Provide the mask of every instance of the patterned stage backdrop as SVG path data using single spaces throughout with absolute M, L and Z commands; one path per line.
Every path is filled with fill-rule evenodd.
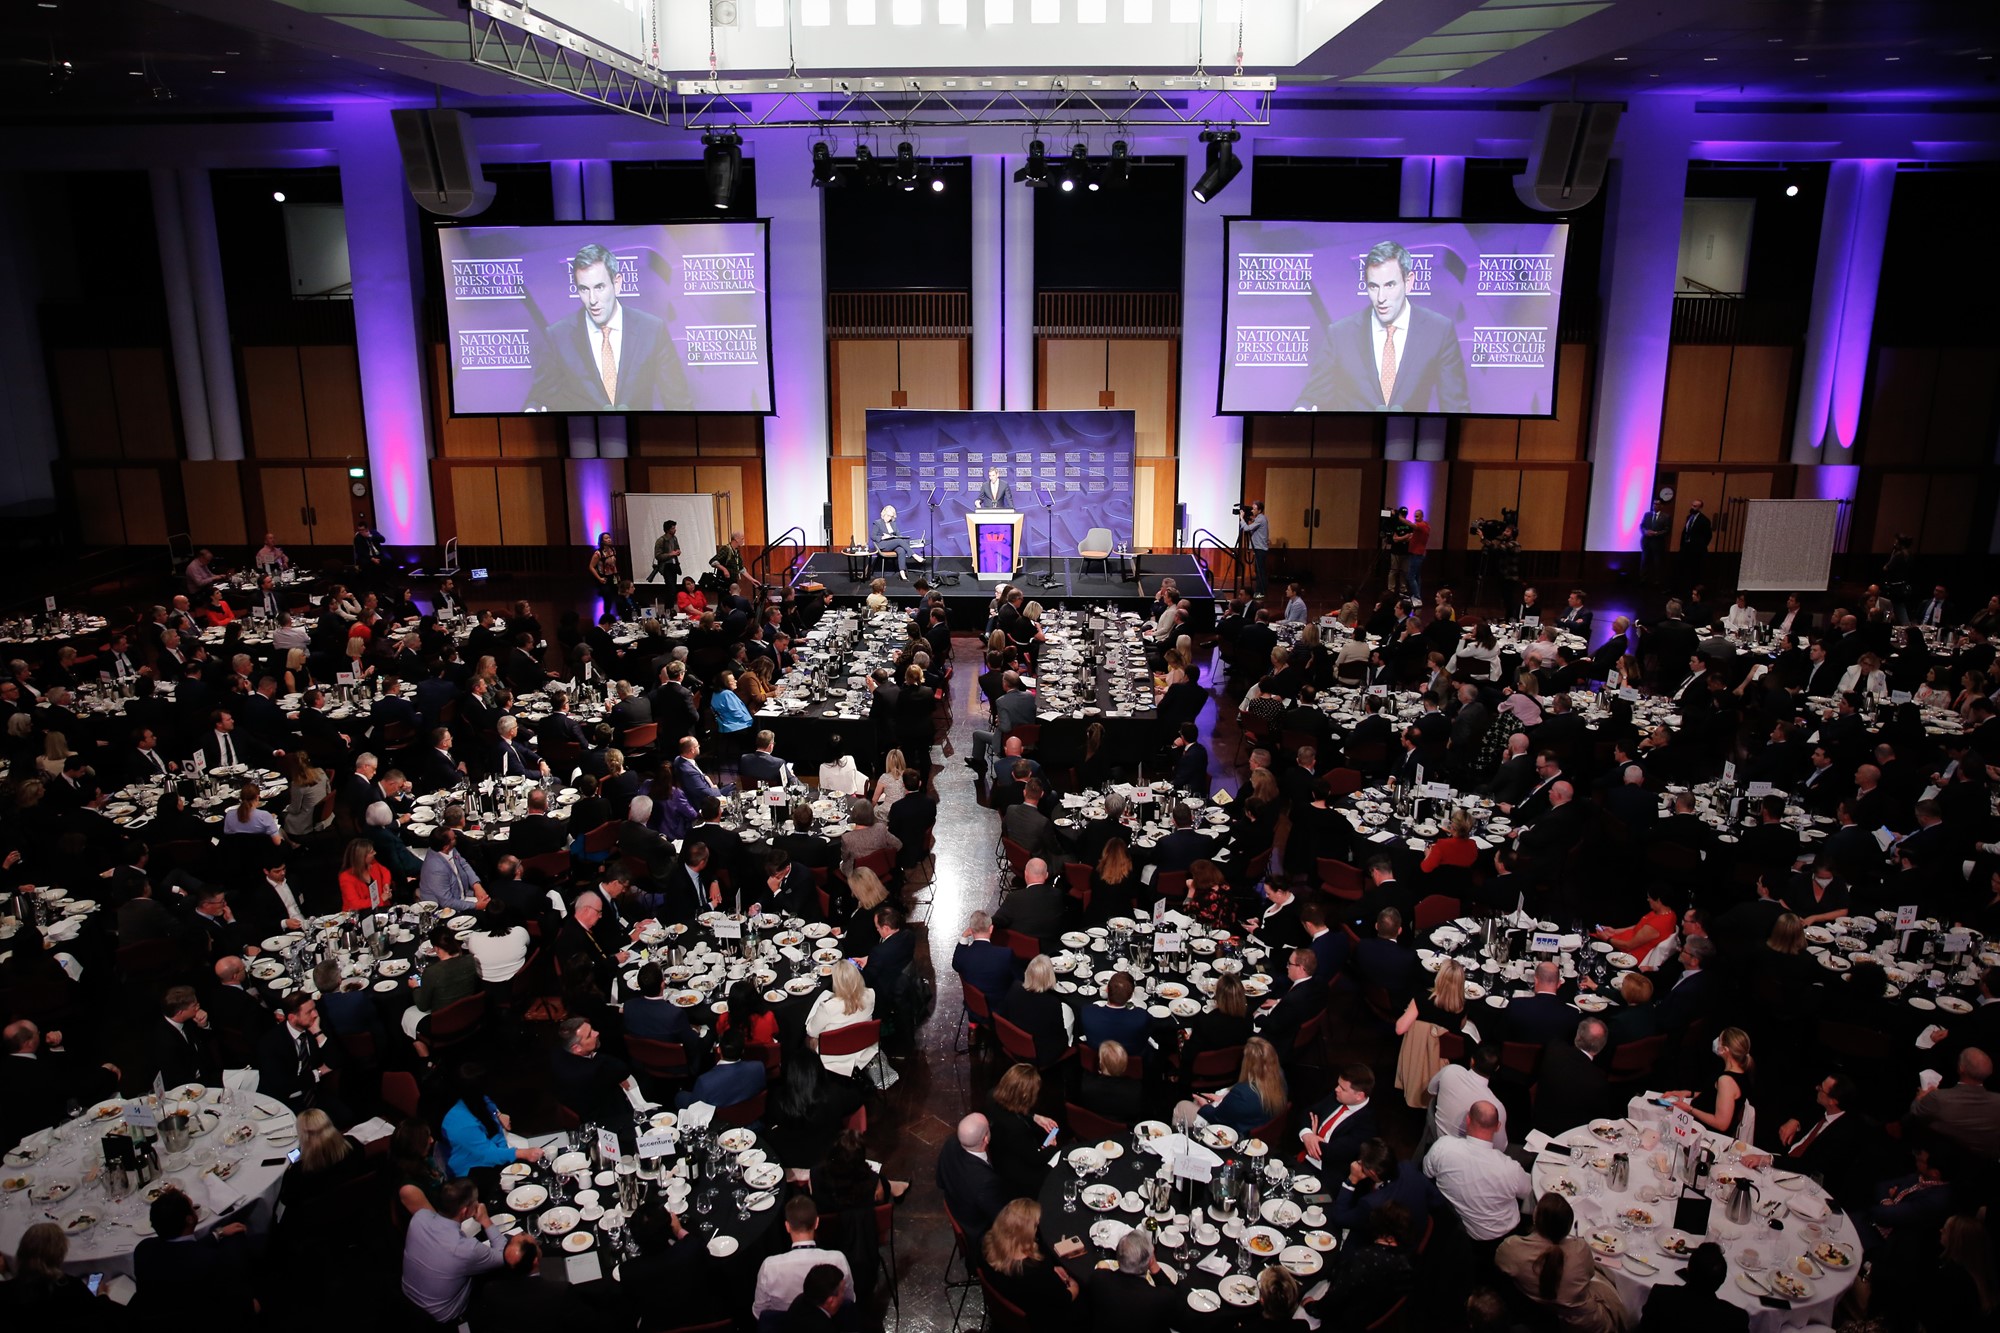
M 1134 529 L 1135 417 L 1131 411 L 952 412 L 870 409 L 866 415 L 868 514 L 856 522 L 860 539 L 885 504 L 896 507 L 898 529 L 921 538 L 929 533 L 928 491 L 939 503 L 935 521 L 935 557 L 970 557 L 964 515 L 973 509 L 990 467 L 1000 467 L 1012 491 L 1013 507 L 1024 515 L 1022 564 L 1047 557 L 1049 537 L 1042 496 L 1054 503 L 1054 554 L 1059 558 L 1072 558 L 1089 528 L 1107 527 L 1118 541 L 1131 541 Z

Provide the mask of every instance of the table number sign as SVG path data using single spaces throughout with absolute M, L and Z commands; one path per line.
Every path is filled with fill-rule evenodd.
M 1914 903 L 1898 906 L 1895 927 L 1898 933 L 1915 929 L 1919 916 L 1919 906 Z
M 1938 945 L 1940 952 L 1953 955 L 1965 953 L 1970 947 L 1970 935 L 1963 931 L 1951 931 L 1940 936 Z
M 353 686 L 356 682 L 355 673 L 351 671 L 343 671 L 336 674 L 336 684 L 343 686 Z
M 1725 761 L 1722 770 L 1723 781 L 1727 783 L 1733 783 L 1736 775 L 1736 767 L 1733 761 Z
M 1433 782 L 1426 782 L 1421 785 L 1416 793 L 1420 798 L 1450 800 L 1454 798 L 1455 793 L 1449 783 Z
M 1561 945 L 1561 935 L 1557 933 L 1546 933 L 1538 931 L 1532 934 L 1530 944 L 1530 952 L 1555 953 L 1560 951 Z
M 614 1162 L 620 1159 L 621 1149 L 616 1131 L 600 1128 L 597 1132 L 597 1143 L 600 1154 L 605 1161 Z
M 1746 794 L 1750 800 L 1757 800 L 1772 793 L 1772 784 L 1768 781 L 1753 781 L 1747 784 Z
M 1152 946 L 1155 955 L 1179 953 L 1183 951 L 1183 936 L 1177 931 L 1160 931 L 1155 933 Z
M 712 932 L 717 940 L 733 940 L 742 938 L 742 923 L 725 919 L 716 921 L 712 927 Z

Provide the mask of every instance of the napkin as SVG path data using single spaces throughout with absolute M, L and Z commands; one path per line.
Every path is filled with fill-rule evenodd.
M 208 1173 L 198 1176 L 198 1187 L 212 1216 L 220 1217 L 244 1202 L 244 1195 L 228 1182 Z
M 1370 841 L 1376 843 L 1387 843 L 1395 841 L 1397 835 L 1392 832 L 1384 830 L 1371 835 Z
M 1926 1026 L 1918 1035 L 1915 1041 L 1916 1047 L 1921 1050 L 1931 1050 L 1936 1044 L 1936 1040 L 1931 1034 L 1937 1030 L 1935 1026 Z
M 1229 1259 L 1218 1251 L 1210 1254 L 1195 1266 L 1199 1269 L 1219 1277 L 1225 1275 L 1229 1272 Z
M 1572 933 L 1562 935 L 1559 942 L 1559 949 L 1566 951 L 1573 951 L 1581 949 L 1583 942 L 1582 934 Z
M 565 1276 L 572 1286 L 597 1280 L 602 1277 L 602 1270 L 596 1251 L 592 1250 L 581 1254 L 565 1256 Z
M 780 951 L 781 955 L 789 961 L 795 964 L 803 962 L 806 955 L 794 946 L 785 946 Z
M 1942 1075 L 1935 1070 L 1925 1069 L 1919 1073 L 1919 1087 L 1926 1090 L 1934 1090 L 1942 1084 Z
M 347 1132 L 348 1136 L 365 1145 L 390 1137 L 393 1133 L 395 1127 L 381 1117 L 374 1117 L 350 1128 Z
M 1142 1149 L 1168 1160 L 1177 1157 L 1185 1157 L 1202 1163 L 1211 1168 L 1221 1165 L 1221 1158 L 1207 1147 L 1180 1134 L 1171 1134 L 1154 1139 L 1148 1139 L 1139 1144 Z
M 679 1127 L 684 1131 L 692 1131 L 708 1128 L 716 1109 L 714 1105 L 704 1102 L 695 1102 L 679 1112 Z
M 1524 1141 L 1524 1148 L 1532 1155 L 1540 1155 L 1553 1140 L 1551 1136 L 1539 1130 L 1530 1130 Z
M 226 1070 L 222 1071 L 222 1082 L 224 1087 L 236 1092 L 255 1093 L 258 1088 L 260 1079 L 259 1070 L 248 1068 Z

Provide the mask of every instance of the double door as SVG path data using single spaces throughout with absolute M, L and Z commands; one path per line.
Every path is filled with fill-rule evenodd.
M 1265 509 L 1269 520 L 1271 545 L 1298 550 L 1357 549 L 1361 544 L 1361 501 L 1363 470 L 1358 466 L 1316 466 L 1308 467 L 1269 467 L 1265 474 Z
M 348 544 L 353 537 L 355 508 L 346 466 L 268 466 L 259 467 L 265 529 L 275 534 L 280 545 L 331 546 Z

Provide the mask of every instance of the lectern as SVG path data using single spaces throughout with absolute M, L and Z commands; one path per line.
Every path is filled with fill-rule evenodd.
M 966 514 L 969 543 L 972 552 L 975 577 L 980 581 L 1003 582 L 1013 579 L 1019 569 L 1023 515 L 1015 510 L 988 509 L 971 511 Z

